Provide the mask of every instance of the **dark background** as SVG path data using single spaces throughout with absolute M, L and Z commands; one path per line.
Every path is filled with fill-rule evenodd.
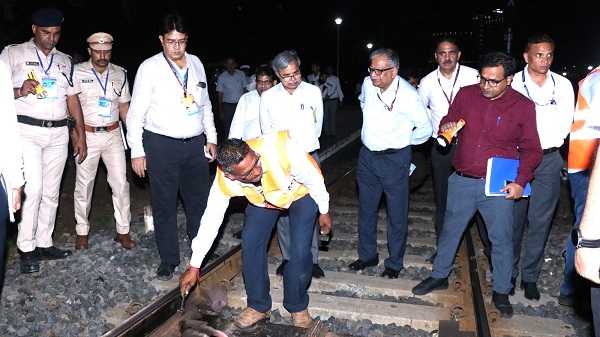
M 65 14 L 62 36 L 57 48 L 72 55 L 78 53 L 88 59 L 85 39 L 94 32 L 103 31 L 112 34 L 115 40 L 112 62 L 128 68 L 131 82 L 141 61 L 161 51 L 157 29 L 160 18 L 167 13 L 176 10 L 185 16 L 191 31 L 187 51 L 198 56 L 208 68 L 221 67 L 226 56 L 235 56 L 239 65 L 248 64 L 253 69 L 261 62 L 269 60 L 282 50 L 295 49 L 303 61 L 302 68 L 304 75 L 308 75 L 310 62 L 320 62 L 323 71 L 326 65 L 336 66 L 337 41 L 338 27 L 334 21 L 338 16 L 344 20 L 339 27 L 340 59 L 340 77 L 347 87 L 353 89 L 354 84 L 367 74 L 368 54 L 367 43 L 374 44 L 373 50 L 380 47 L 390 47 L 400 52 L 401 68 L 415 68 L 423 75 L 435 68 L 433 57 L 434 43 L 439 36 L 449 34 L 458 39 L 462 49 L 461 63 L 476 65 L 477 58 L 483 53 L 494 50 L 507 50 L 507 30 L 511 27 L 513 39 L 511 53 L 521 62 L 524 42 L 532 34 L 547 33 L 556 40 L 556 55 L 553 70 L 560 73 L 566 71 L 569 78 L 575 83 L 585 75 L 588 67 L 600 64 L 600 1 L 517 0 L 497 1 L 474 0 L 428 1 L 299 0 L 295 1 L 259 0 L 221 0 L 205 1 L 173 0 L 161 1 L 135 0 L 111 0 L 101 1 L 79 0 L 50 1 L 16 0 L 0 0 L 0 46 L 24 42 L 32 36 L 30 18 L 31 12 L 42 5 L 52 5 L 62 10 Z M 503 14 L 493 13 L 493 9 L 501 9 Z

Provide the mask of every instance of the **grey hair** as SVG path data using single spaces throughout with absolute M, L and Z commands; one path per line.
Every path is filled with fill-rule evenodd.
M 291 63 L 296 63 L 297 66 L 300 67 L 301 61 L 297 54 L 295 50 L 287 50 L 278 54 L 273 60 L 272 64 L 273 70 L 277 73 L 282 70 L 290 66 Z
M 399 54 L 394 50 L 387 48 L 381 48 L 376 50 L 371 53 L 370 58 L 371 62 L 374 58 L 381 56 L 386 56 L 388 59 L 388 66 L 390 67 L 394 67 L 399 68 L 400 63 L 399 60 Z

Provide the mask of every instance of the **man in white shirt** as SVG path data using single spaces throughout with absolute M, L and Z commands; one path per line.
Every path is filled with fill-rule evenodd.
M 543 34 L 528 38 L 523 56 L 527 65 L 524 70 L 515 74 L 512 87 L 535 103 L 537 119 L 537 129 L 544 155 L 541 162 L 534 172 L 534 178 L 531 182 L 531 196 L 515 201 L 513 211 L 514 220 L 513 227 L 513 257 L 514 261 L 511 282 L 513 286 L 510 293 L 513 294 L 518 275 L 523 237 L 526 230 L 524 250 L 521 261 L 521 287 L 524 291 L 525 298 L 532 300 L 539 300 L 540 294 L 536 284 L 542 269 L 545 244 L 560 193 L 561 185 L 560 173 L 565 163 L 558 150 L 569 133 L 574 113 L 574 93 L 570 80 L 550 70 L 554 56 L 555 43 L 548 35 Z
M 261 98 L 260 107 L 260 123 L 262 135 L 284 130 L 288 130 L 290 138 L 295 141 L 320 164 L 317 151 L 320 147 L 319 139 L 323 121 L 323 102 L 319 88 L 302 81 L 300 67 L 301 62 L 296 52 L 291 49 L 280 53 L 274 58 L 272 67 L 281 82 L 264 93 Z M 287 217 L 281 217 L 278 223 L 278 237 L 284 263 L 277 269 L 277 275 L 282 275 L 286 264 L 289 260 L 289 221 Z M 324 273 L 318 265 L 318 238 L 317 229 L 315 229 L 312 246 L 313 262 L 313 277 L 323 277 Z
M 319 86 L 320 82 L 320 65 L 316 63 L 312 63 L 311 66 L 311 72 L 307 77 L 307 82 L 313 85 L 318 86 Z
M 248 83 L 248 80 L 244 72 L 236 68 L 237 64 L 233 57 L 228 57 L 225 62 L 226 71 L 220 74 L 217 81 L 218 102 L 219 116 L 224 122 L 226 135 L 229 131 L 234 114 L 239 100 L 245 92 L 245 88 Z
M 132 168 L 142 178 L 148 170 L 155 230 L 155 236 L 161 261 L 156 273 L 159 280 L 169 280 L 180 261 L 177 222 L 177 198 L 179 193 L 183 201 L 186 216 L 187 234 L 191 241 L 197 234 L 201 218 L 205 209 L 210 185 L 208 161 L 206 157 L 211 161 L 215 159 L 217 138 L 211 105 L 208 94 L 206 74 L 203 65 L 197 57 L 186 52 L 188 33 L 185 20 L 180 14 L 168 14 L 161 22 L 159 39 L 164 50 L 144 61 L 140 66 L 136 75 L 131 103 L 127 118 L 128 135 L 127 140 L 131 148 Z M 207 140 L 206 147 L 203 151 L 204 141 L 203 133 Z
M 379 262 L 377 235 L 378 207 L 383 193 L 385 192 L 388 218 L 387 231 L 387 245 L 390 256 L 385 259 L 384 270 L 380 277 L 397 278 L 403 267 L 403 258 L 405 252 L 408 228 L 409 170 L 411 159 L 411 146 L 423 143 L 431 136 L 432 130 L 431 123 L 422 101 L 412 86 L 398 75 L 399 59 L 398 53 L 392 49 L 382 48 L 371 53 L 370 58 L 369 77 L 365 79 L 359 99 L 363 113 L 363 123 L 361 134 L 363 146 L 360 150 L 357 164 L 356 175 L 359 188 L 358 239 L 358 255 L 359 259 L 349 265 L 349 269 L 358 271 L 372 266 L 377 266 Z
M 333 67 L 327 67 L 327 78 L 323 84 L 322 91 L 324 109 L 323 126 L 323 136 L 336 136 L 336 117 L 339 105 L 342 104 L 344 96 L 341 87 L 339 78 L 333 74 Z
M 456 147 L 452 145 L 441 147 L 435 139 L 438 135 L 439 121 L 448 114 L 448 109 L 461 87 L 478 83 L 478 70 L 457 63 L 461 56 L 461 52 L 455 40 L 446 36 L 438 40 L 434 56 L 438 67 L 422 79 L 418 87 L 418 92 L 426 107 L 432 123 L 431 160 L 434 183 L 434 190 L 436 206 L 435 219 L 435 226 L 437 237 L 442 231 L 444 220 L 448 187 L 448 178 L 453 174 L 452 161 Z
M 257 68 L 255 75 L 254 73 L 256 89 L 249 92 L 243 95 L 238 103 L 232 122 L 228 138 L 236 138 L 246 140 L 260 136 L 261 132 L 259 118 L 259 112 L 260 98 L 265 91 L 273 87 L 277 82 L 274 78 L 275 76 L 272 69 L 267 66 Z

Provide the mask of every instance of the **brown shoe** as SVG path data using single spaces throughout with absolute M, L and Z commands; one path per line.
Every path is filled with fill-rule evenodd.
M 267 319 L 270 315 L 271 309 L 264 313 L 259 312 L 253 308 L 247 307 L 238 315 L 236 320 L 234 324 L 237 327 L 243 329 L 253 327 L 257 323 L 262 320 Z
M 88 249 L 88 235 L 77 235 L 75 245 L 75 249 L 78 250 L 84 249 Z
M 119 242 L 123 248 L 128 249 L 130 249 L 136 247 L 137 245 L 135 242 L 131 240 L 130 236 L 127 232 L 127 234 L 117 234 L 114 239 L 115 242 Z
M 292 313 L 292 323 L 294 327 L 309 328 L 311 327 L 313 322 L 312 319 L 309 314 L 308 309 L 304 309 L 303 311 Z

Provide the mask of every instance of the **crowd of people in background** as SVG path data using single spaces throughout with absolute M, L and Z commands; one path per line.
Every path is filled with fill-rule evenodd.
M 100 158 L 107 167 L 116 223 L 114 240 L 127 250 L 138 246 L 130 234 L 131 216 L 126 151 L 129 146 L 133 171 L 142 178 L 148 176 L 160 264 L 156 272 L 157 280 L 170 281 L 181 262 L 177 229 L 177 204 L 179 195 L 184 205 L 187 235 L 192 243 L 193 255 L 179 282 L 184 297 L 200 278 L 200 267 L 220 228 L 231 197 L 243 196 L 248 200 L 242 234 L 243 266 L 249 305 L 237 316 L 236 325 L 245 329 L 270 316 L 271 302 L 266 252 L 268 241 L 275 226 L 283 260 L 275 272 L 284 279 L 284 307 L 291 313 L 293 326 L 311 327 L 307 289 L 312 278 L 327 277 L 318 262 L 318 234 L 329 234 L 333 223 L 318 154 L 322 137 L 337 137 L 337 113 L 345 98 L 341 81 L 330 67 L 313 60 L 308 76 L 303 76 L 299 54 L 286 49 L 251 72 L 248 65 L 239 66 L 234 56 L 226 56 L 222 73 L 217 69 L 208 74 L 199 58 L 187 52 L 189 27 L 181 14 L 168 14 L 160 21 L 158 40 L 163 50 L 140 63 L 131 92 L 126 70 L 110 62 L 114 39 L 108 32 L 94 32 L 87 39 L 89 60 L 77 63 L 56 49 L 64 16 L 55 8 L 41 8 L 31 15 L 33 39 L 7 47 L 0 53 L 0 101 L 2 105 L 0 182 L 4 193 L 0 193 L 0 267 L 3 267 L 7 221 L 17 221 L 21 273 L 39 273 L 41 260 L 70 258 L 72 251 L 53 246 L 52 237 L 69 140 L 76 158 L 75 210 L 76 250 L 88 249 L 89 239 L 93 187 Z M 566 246 L 566 265 L 558 302 L 573 307 L 590 294 L 590 287 L 582 288 L 576 270 L 597 284 L 600 238 L 594 206 L 600 179 L 592 161 L 600 136 L 600 66 L 580 82 L 576 101 L 570 81 L 551 70 L 556 42 L 543 34 L 530 37 L 522 53 L 526 67 L 518 72 L 516 58 L 499 50 L 483 55 L 478 70 L 461 64 L 459 43 L 448 36 L 437 41 L 432 55 L 438 67 L 422 77 L 419 70 L 401 69 L 398 52 L 384 47 L 371 52 L 368 73 L 356 86 L 355 94 L 364 116 L 356 172 L 359 189 L 358 259 L 347 266 L 356 272 L 379 264 L 377 225 L 379 202 L 385 193 L 387 205 L 387 256 L 381 277 L 397 279 L 403 269 L 407 237 L 409 193 L 432 174 L 434 184 L 437 252 L 430 259 L 433 273 L 411 290 L 417 296 L 447 288 L 456 250 L 470 221 L 477 222 L 494 280 L 492 302 L 504 318 L 514 315 L 509 296 L 514 294 L 518 277 L 526 299 L 540 300 L 537 284 L 542 268 L 545 245 L 559 197 L 564 160 L 559 151 L 570 134 L 568 164 L 575 217 L 572 236 Z M 485 192 L 488 160 L 493 157 L 519 160 L 517 176 L 500 190 L 504 196 L 488 196 Z M 439 134 L 455 129 L 461 119 L 467 122 L 446 146 L 436 140 Z M 595 321 L 600 320 L 600 292 L 592 285 L 591 298 Z M 214 182 L 210 181 L 209 162 L 218 163 Z M 525 185 L 532 184 L 530 197 L 523 197 Z M 411 165 L 416 161 L 418 169 L 411 178 Z

